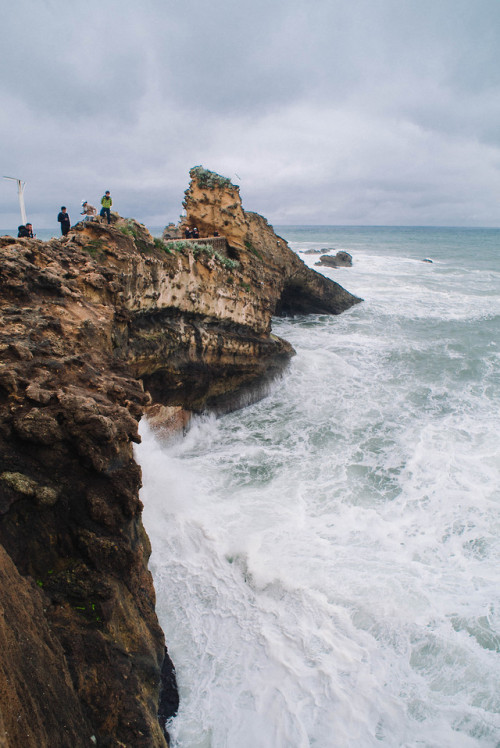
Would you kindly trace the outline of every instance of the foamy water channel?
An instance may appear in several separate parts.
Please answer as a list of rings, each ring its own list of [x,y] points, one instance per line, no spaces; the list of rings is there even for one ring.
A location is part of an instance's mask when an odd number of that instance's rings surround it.
[[[426,247],[372,247],[360,244],[338,247],[354,254],[354,268],[324,272],[366,301],[339,317],[316,316],[274,321],[273,332],[291,341],[298,352],[286,373],[262,402],[220,419],[198,418],[184,440],[161,446],[143,422],[137,456],[143,469],[144,520],[153,545],[151,567],[155,581],[158,613],[177,672],[182,705],[170,728],[175,748],[331,748],[385,746],[460,748],[500,745],[500,607],[498,577],[499,537],[499,268],[493,261],[482,268],[465,267],[448,251],[430,264],[420,262]],[[297,249],[316,246],[311,238],[294,243]]]

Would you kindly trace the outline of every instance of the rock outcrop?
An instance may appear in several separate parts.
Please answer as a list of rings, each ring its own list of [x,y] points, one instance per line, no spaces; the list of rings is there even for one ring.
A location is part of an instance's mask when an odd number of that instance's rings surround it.
[[[162,238],[166,240],[181,239],[182,237],[179,227],[173,223],[169,223],[165,228],[163,232]]]
[[[212,236],[216,233],[225,237],[229,246],[229,256],[238,260],[247,283],[254,289],[262,288],[269,298],[268,310],[272,314],[330,313],[338,314],[361,301],[340,286],[309,268],[304,263],[288,246],[287,242],[276,234],[265,218],[255,213],[245,211],[242,206],[238,187],[227,179],[200,167],[195,167],[190,171],[191,183],[185,194],[184,206],[187,213],[180,228],[197,226],[201,236]]]
[[[329,255],[323,255],[318,259],[320,260],[314,264],[317,266],[324,266],[336,268],[339,267],[352,267],[352,256],[348,253],[344,251],[338,251],[335,256]]]
[[[0,646],[0,745],[8,748],[99,745],[154,748],[166,745],[166,736],[157,719],[161,673],[164,685],[159,714],[163,725],[176,699],[169,660],[165,660],[164,639],[156,618],[154,590],[147,563],[151,547],[141,522],[140,469],[133,459],[132,444],[138,441],[138,421],[148,408],[161,421],[162,414],[185,425],[188,411],[234,406],[242,391],[280,370],[294,352],[289,344],[271,334],[271,314],[316,311],[337,313],[360,301],[336,284],[308,269],[260,216],[242,211],[234,186],[214,189],[211,219],[228,215],[227,235],[224,252],[202,244],[170,244],[154,238],[139,223],[114,216],[111,225],[94,222],[78,224],[66,237],[45,242],[7,237],[0,238]],[[200,210],[209,202],[193,179],[187,213],[203,228]]]

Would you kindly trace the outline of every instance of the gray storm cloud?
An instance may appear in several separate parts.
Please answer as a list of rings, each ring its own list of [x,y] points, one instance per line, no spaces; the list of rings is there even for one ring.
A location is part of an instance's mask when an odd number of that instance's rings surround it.
[[[68,7],[55,0],[21,0],[3,12],[0,132],[2,173],[23,178],[27,181],[26,199],[30,218],[40,226],[53,226],[59,206],[64,202],[75,216],[81,198],[97,201],[105,188],[112,191],[118,211],[157,226],[178,218],[190,167],[199,163],[239,182],[245,207],[265,214],[273,223],[463,225],[500,225],[500,69],[497,50],[500,27],[500,5],[496,0],[462,1],[359,0],[348,4],[339,0],[251,2],[147,0],[140,5],[125,0]],[[0,227],[11,228],[19,222],[13,185],[0,179]]]

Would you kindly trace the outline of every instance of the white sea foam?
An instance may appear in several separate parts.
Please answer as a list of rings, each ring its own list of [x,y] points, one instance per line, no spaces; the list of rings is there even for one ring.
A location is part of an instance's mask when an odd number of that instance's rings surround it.
[[[499,381],[495,285],[499,279],[493,264],[487,281],[453,270],[451,259],[441,256],[438,267],[393,254],[348,269],[340,282],[367,300],[343,315],[276,321],[275,332],[291,341],[298,352],[285,376],[264,401],[221,419],[197,418],[185,439],[163,448],[142,423],[143,442],[136,451],[144,474],[144,519],[154,547],[151,562],[158,598],[158,610],[179,680],[181,707],[171,727],[175,748],[368,748],[379,745],[410,748],[492,748],[500,744],[500,600],[498,584],[500,476]]]

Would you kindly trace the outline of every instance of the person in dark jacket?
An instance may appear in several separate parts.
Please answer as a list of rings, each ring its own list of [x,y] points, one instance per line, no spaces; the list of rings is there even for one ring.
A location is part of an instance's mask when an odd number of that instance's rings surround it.
[[[66,236],[69,231],[70,227],[70,219],[69,215],[65,206],[62,206],[57,218],[58,222],[60,222],[61,226],[61,232],[63,236]]]
[[[30,223],[25,224],[27,225],[22,225],[18,227],[18,238],[34,238],[33,230],[32,228],[32,224]]]

